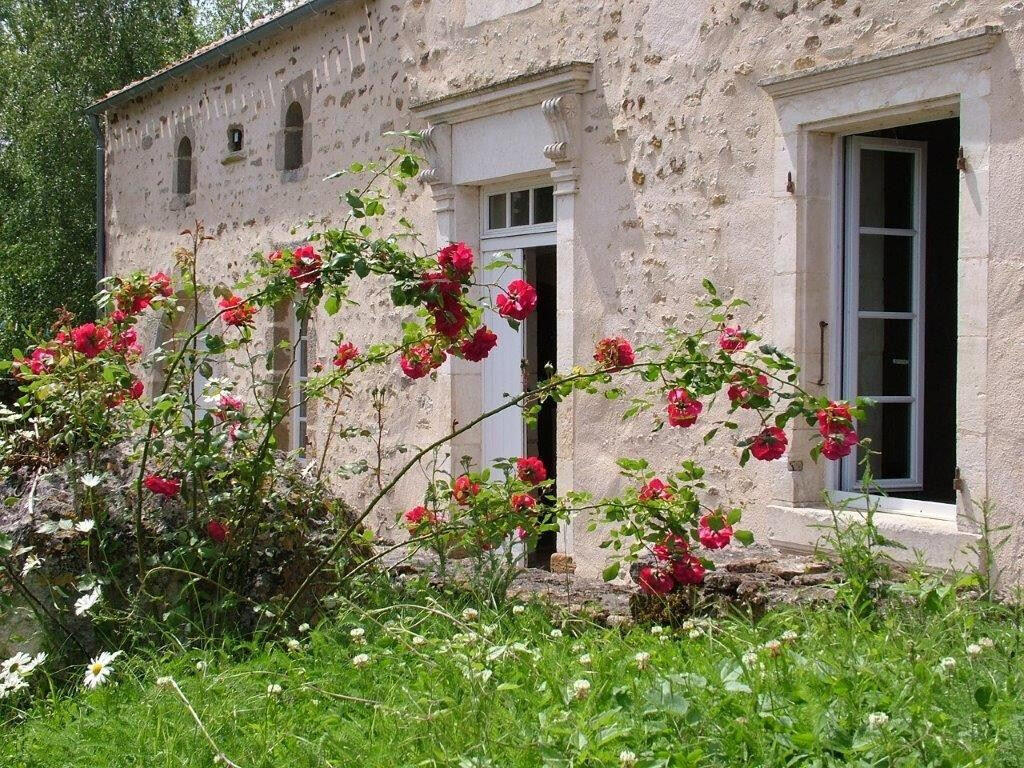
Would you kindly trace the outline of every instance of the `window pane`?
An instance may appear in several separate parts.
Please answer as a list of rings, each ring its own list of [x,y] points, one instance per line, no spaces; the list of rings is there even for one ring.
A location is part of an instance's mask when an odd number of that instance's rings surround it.
[[[861,150],[860,226],[909,229],[913,227],[914,155],[907,152],[872,150]]]
[[[554,210],[553,187],[550,186],[534,189],[534,223],[536,224],[553,222]]]
[[[909,396],[911,392],[911,339],[912,321],[901,319],[870,319],[860,318],[859,323],[858,366],[858,394],[865,397],[888,396]]]
[[[489,195],[488,206],[488,229],[502,229],[507,227],[506,214],[506,194]]]
[[[869,409],[867,419],[858,423],[858,433],[861,438],[870,438],[870,465],[875,479],[887,479],[908,478],[911,473],[911,404],[884,403]],[[858,450],[859,458],[863,458],[864,448]]]
[[[511,226],[522,226],[529,225],[530,221],[529,213],[530,195],[530,190],[520,190],[511,193],[510,197],[511,219]]]
[[[907,236],[871,235],[861,235],[859,261],[859,306],[860,310],[904,312],[912,311],[913,248],[913,237]]]

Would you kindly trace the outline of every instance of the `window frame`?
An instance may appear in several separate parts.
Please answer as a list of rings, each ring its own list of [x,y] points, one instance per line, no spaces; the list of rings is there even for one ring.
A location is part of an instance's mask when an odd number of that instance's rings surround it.
[[[480,203],[481,239],[496,238],[554,232],[557,226],[557,197],[554,193],[554,182],[549,178],[534,178],[484,187],[480,190]],[[506,222],[511,218],[511,193],[529,190],[529,220],[533,221],[535,213],[535,190],[548,187],[552,187],[552,221],[499,228],[490,227],[489,206],[490,198],[501,193],[505,196]]]
[[[842,236],[843,253],[842,276],[842,326],[841,387],[844,398],[853,401],[858,395],[859,326],[862,319],[888,319],[911,321],[910,395],[867,395],[879,406],[889,403],[910,405],[909,474],[902,478],[873,478],[873,483],[885,492],[914,492],[923,489],[923,396],[925,353],[925,314],[924,297],[927,176],[927,142],[849,135],[844,137]],[[909,153],[914,157],[913,212],[913,227],[909,229],[860,226],[861,151],[866,150]],[[911,308],[908,312],[860,310],[860,236],[864,234],[912,237]],[[856,451],[840,462],[840,493],[856,493],[860,487],[858,457]],[[922,502],[914,501],[912,505],[919,506]]]
[[[298,99],[292,99],[285,111],[285,116],[282,127],[283,133],[282,162],[284,172],[294,172],[303,168],[307,161],[305,150],[305,131],[307,116],[302,104]],[[294,140],[297,144],[298,150],[298,164],[294,166],[289,166],[289,146]],[[298,107],[300,119],[298,125],[289,125],[289,115],[294,107]]]
[[[187,198],[195,192],[194,178],[195,146],[192,137],[188,135],[181,135],[175,145],[174,164],[174,194],[181,198]],[[185,142],[188,142],[188,155],[182,155],[181,148]],[[183,173],[183,164],[187,160],[187,173]],[[187,184],[187,188],[183,189],[183,183]]]
[[[309,415],[308,412],[308,402],[304,396],[304,386],[309,378],[310,319],[300,318],[297,313],[292,312],[290,333],[294,344],[294,364],[292,365],[290,386],[291,400],[291,411],[290,415],[291,427],[289,431],[291,450],[303,451],[307,448]]]

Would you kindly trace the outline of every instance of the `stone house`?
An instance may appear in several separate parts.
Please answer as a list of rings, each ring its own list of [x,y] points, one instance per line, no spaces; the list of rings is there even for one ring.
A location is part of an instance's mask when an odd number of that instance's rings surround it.
[[[448,362],[434,381],[407,382],[396,376],[361,382],[357,397],[368,405],[372,387],[387,384],[382,440],[385,464],[399,461],[396,444],[424,444],[522,385],[523,372],[590,361],[596,339],[612,333],[651,342],[667,324],[685,326],[705,276],[752,301],[751,322],[801,362],[805,387],[837,397],[872,396],[879,404],[864,430],[881,450],[873,469],[888,495],[878,500],[883,531],[936,565],[977,563],[980,501],[996,502],[994,525],[1013,524],[1024,488],[1020,443],[1024,430],[1024,263],[1021,258],[1024,138],[1024,3],[1001,0],[694,0],[311,0],[108,96],[92,107],[101,163],[101,270],[168,268],[178,232],[200,219],[217,238],[200,259],[201,276],[210,283],[238,276],[248,253],[301,242],[303,220],[336,221],[343,182],[322,181],[330,172],[386,153],[389,129],[425,129],[429,167],[396,205],[432,246],[463,239],[480,252],[510,252],[539,287],[544,310],[518,334],[503,329],[499,353],[484,366]],[[810,431],[792,434],[788,459],[737,470],[737,451],[725,443],[706,454],[694,433],[651,434],[649,421],[622,422],[620,404],[575,398],[527,432],[513,414],[465,434],[451,450],[478,463],[531,450],[554,466],[559,490],[616,491],[618,456],[645,455],[663,472],[690,455],[702,458],[721,493],[745,508],[747,525],[763,540],[799,551],[813,546],[827,517],[822,491],[841,497],[857,490],[856,465],[827,466],[809,460]],[[338,330],[363,345],[402,319],[380,291],[366,288],[357,310],[296,328],[285,311],[263,321],[265,343],[303,336],[302,371],[329,355]],[[604,557],[586,520],[576,520],[543,546],[574,557],[582,573],[597,572]],[[330,415],[312,408],[288,426],[291,445],[321,442]],[[377,524],[384,533],[422,491],[422,478],[407,479]],[[1024,539],[1015,532],[996,565],[1017,579]],[[337,466],[371,450],[372,442],[340,441],[330,456]],[[374,488],[369,475],[355,475],[341,486],[356,503]]]

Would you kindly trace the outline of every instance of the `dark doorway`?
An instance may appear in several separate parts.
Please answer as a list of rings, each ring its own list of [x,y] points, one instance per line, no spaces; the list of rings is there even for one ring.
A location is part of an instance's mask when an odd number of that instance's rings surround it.
[[[524,263],[526,280],[536,286],[538,294],[537,310],[524,325],[527,369],[526,384],[531,388],[555,371],[557,348],[556,325],[556,250],[553,245],[524,250]],[[549,476],[556,481],[548,493],[553,498],[557,493],[556,462],[556,404],[550,401],[543,404],[536,425],[527,427],[526,438],[527,454],[537,456],[543,461]],[[555,531],[546,531],[540,536],[535,549],[529,555],[528,564],[532,567],[549,568],[551,555],[556,551],[557,535]]]
[[[953,118],[863,134],[868,137],[925,143],[927,148],[924,164],[924,246],[922,260],[923,282],[923,379],[921,387],[921,420],[920,439],[922,460],[920,484],[916,487],[892,488],[888,495],[924,501],[955,503],[954,478],[956,469],[955,426],[956,385],[959,175],[957,164],[960,135],[959,119]],[[903,425],[894,418],[887,420],[886,408],[876,406],[868,417],[868,430],[878,433],[874,448],[882,452],[878,465],[883,474],[901,452],[890,447],[899,441]],[[898,184],[886,184],[883,194],[894,200],[898,194]],[[886,294],[890,294],[893,285],[886,285]],[[889,273],[885,269],[885,279],[890,282]],[[902,354],[890,351],[891,358]],[[877,427],[869,426],[874,419]]]

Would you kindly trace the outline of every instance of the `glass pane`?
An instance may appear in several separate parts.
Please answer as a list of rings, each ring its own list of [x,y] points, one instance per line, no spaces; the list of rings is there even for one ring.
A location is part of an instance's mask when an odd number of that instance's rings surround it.
[[[911,339],[912,321],[903,319],[870,319],[860,318],[859,323],[858,360],[858,394],[866,397],[885,396],[909,396],[911,392]]]
[[[534,189],[534,223],[536,224],[553,222],[554,210],[553,187],[550,186]]]
[[[488,229],[502,229],[507,227],[506,212],[506,194],[489,195],[488,206]]]
[[[875,479],[887,479],[908,478],[911,473],[911,404],[884,403],[869,409],[867,419],[858,423],[858,433],[861,438],[869,438],[870,465]],[[859,458],[863,458],[865,450],[858,448]]]
[[[907,152],[872,150],[861,150],[860,226],[911,229],[913,225],[914,155]]]
[[[530,221],[529,207],[530,201],[530,190],[520,190],[511,193],[510,197],[511,219],[511,226],[522,226],[529,225]]]
[[[912,311],[913,248],[913,236],[861,235],[859,261],[859,306],[860,310],[903,312]]]

